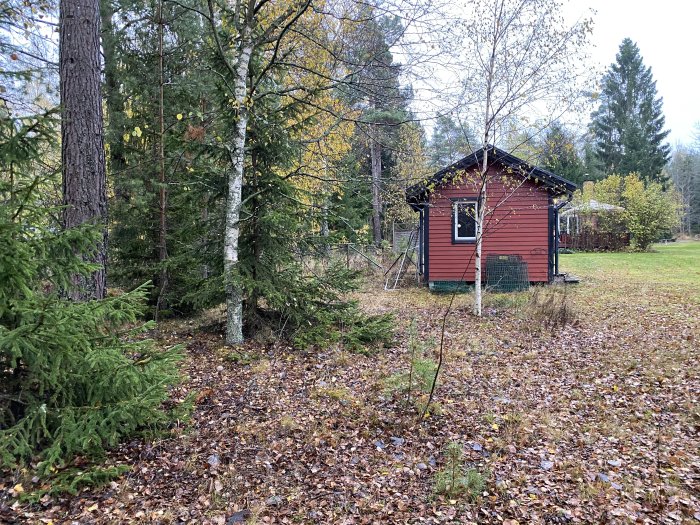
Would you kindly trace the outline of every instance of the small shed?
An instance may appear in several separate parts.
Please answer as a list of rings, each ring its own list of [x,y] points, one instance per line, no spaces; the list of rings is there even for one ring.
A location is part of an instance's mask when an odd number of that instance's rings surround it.
[[[523,160],[496,147],[488,146],[465,157],[406,190],[407,203],[419,214],[419,272],[425,284],[474,282],[475,227],[475,218],[482,203],[479,198],[481,186],[480,170],[486,156],[488,167],[487,173],[485,221],[482,242],[482,274],[488,279],[486,261],[496,256],[512,261],[522,261],[528,282],[550,282],[558,272],[558,211],[571,198],[575,184],[549,171],[531,165]]]
[[[570,204],[564,207],[559,216],[560,244],[562,248],[585,251],[616,251],[621,250],[630,245],[630,234],[624,222],[622,214],[625,208],[591,199],[585,202],[574,205]]]

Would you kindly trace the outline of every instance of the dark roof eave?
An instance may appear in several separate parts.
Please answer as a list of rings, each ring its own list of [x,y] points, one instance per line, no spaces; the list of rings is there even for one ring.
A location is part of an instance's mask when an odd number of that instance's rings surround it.
[[[510,167],[524,168],[529,172],[529,176],[543,183],[555,196],[571,194],[578,188],[576,184],[547,170],[530,165],[524,161],[494,146],[488,146],[489,150],[494,153],[494,160]],[[479,163],[483,157],[483,149],[466,156],[453,164],[437,172],[429,178],[406,189],[406,201],[416,212],[419,204],[426,202],[431,191],[428,185],[436,187],[444,183],[447,176],[470,168]]]

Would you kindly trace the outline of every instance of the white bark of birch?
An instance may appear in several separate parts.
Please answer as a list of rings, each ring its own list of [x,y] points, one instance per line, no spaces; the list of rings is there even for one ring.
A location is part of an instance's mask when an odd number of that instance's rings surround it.
[[[224,273],[227,313],[226,336],[226,344],[233,345],[241,343],[243,339],[243,291],[236,272],[239,258],[239,238],[240,230],[239,226],[245,158],[245,150],[246,136],[249,113],[247,94],[247,80],[250,61],[253,49],[253,44],[249,36],[243,35],[241,40],[239,57],[235,70],[236,76],[234,80],[234,99],[238,109],[238,117],[234,130],[234,138],[231,145],[231,154],[232,168],[228,178],[228,189],[224,241]]]
[[[486,87],[484,107],[483,155],[480,173],[480,183],[475,232],[476,237],[475,254],[475,291],[474,314],[480,317],[482,313],[482,246],[487,206],[488,175],[489,161],[488,153],[489,143],[494,134],[494,122],[496,115],[492,110],[492,99],[494,83],[494,77],[499,34],[498,23],[494,30],[491,46],[491,51],[487,69]]]
[[[476,235],[475,256],[475,292],[474,313],[477,317],[482,315],[482,244],[487,202],[488,150],[488,145],[485,143],[483,151],[483,161],[480,176],[480,187],[479,198],[477,206],[476,226],[475,237]]]

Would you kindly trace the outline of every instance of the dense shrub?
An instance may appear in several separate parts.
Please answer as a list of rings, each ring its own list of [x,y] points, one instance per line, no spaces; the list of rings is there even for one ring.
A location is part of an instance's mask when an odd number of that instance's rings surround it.
[[[664,191],[662,185],[656,182],[649,182],[645,184],[638,175],[633,173],[626,176],[612,175],[600,181],[595,184],[594,193],[597,199],[605,203],[621,206],[624,210],[621,215],[622,222],[631,235],[634,248],[641,251],[647,250],[652,243],[659,240],[680,224],[680,205],[676,194],[671,191]]]

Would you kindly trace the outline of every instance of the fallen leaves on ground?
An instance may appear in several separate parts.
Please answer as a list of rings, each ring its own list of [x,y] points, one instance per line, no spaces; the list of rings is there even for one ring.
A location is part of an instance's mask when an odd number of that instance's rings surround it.
[[[418,339],[436,353],[442,318],[448,299],[420,290],[389,292],[369,290],[361,297],[367,309],[397,314],[397,345],[370,357],[351,354],[335,347],[302,354],[284,345],[249,342],[237,354],[259,358],[237,363],[218,335],[181,322],[163,325],[162,344],[187,343],[186,381],[172,393],[180,401],[193,391],[197,402],[191,420],[175,426],[165,438],[131,441],[110,452],[107,463],[130,465],[130,472],[101,490],[85,489],[76,496],[46,497],[34,505],[16,503],[15,495],[33,489],[17,477],[0,480],[0,520],[12,523],[174,523],[231,525],[238,523],[314,523],[325,524],[420,523],[566,524],[571,523],[696,523],[700,515],[699,369],[700,305],[677,289],[632,286],[595,279],[570,290],[579,322],[557,329],[536,324],[519,308],[487,306],[488,315],[479,320],[469,314],[468,296],[459,297],[447,323],[446,360],[436,394],[439,410],[421,422],[401,397],[385,392],[384,378],[408,368],[408,325],[415,319]],[[475,502],[444,499],[433,492],[434,475],[443,465],[443,447],[452,440],[464,444],[466,468],[475,468],[487,478],[486,488]]]

